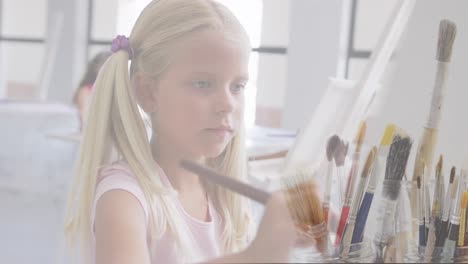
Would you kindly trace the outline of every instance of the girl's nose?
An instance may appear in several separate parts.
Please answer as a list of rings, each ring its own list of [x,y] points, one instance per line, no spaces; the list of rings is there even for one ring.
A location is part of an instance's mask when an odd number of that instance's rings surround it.
[[[216,99],[215,97],[217,107],[216,110],[217,113],[230,113],[234,111],[236,106],[236,101],[235,97],[232,93],[228,87],[227,89],[223,89],[217,94]]]

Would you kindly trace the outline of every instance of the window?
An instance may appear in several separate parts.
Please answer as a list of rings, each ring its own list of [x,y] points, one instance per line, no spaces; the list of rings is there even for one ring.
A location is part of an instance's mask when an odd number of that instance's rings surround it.
[[[379,1],[367,0],[352,0],[351,5],[351,15],[349,40],[348,45],[348,58],[346,64],[346,78],[353,80],[357,80],[365,68],[373,50],[387,22],[390,17],[391,12],[399,0],[383,0]]]
[[[31,100],[39,98],[39,91],[41,72],[45,64],[45,41],[47,29],[47,0],[37,0],[33,1],[25,0],[4,0],[0,2],[0,14],[1,18],[0,31],[0,98],[19,99]]]

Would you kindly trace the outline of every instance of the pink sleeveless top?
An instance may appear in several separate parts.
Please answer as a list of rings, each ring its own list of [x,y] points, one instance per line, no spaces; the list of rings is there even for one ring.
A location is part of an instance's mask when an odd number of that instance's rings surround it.
[[[209,201],[209,206],[210,222],[201,221],[189,215],[184,209],[176,196],[174,196],[177,207],[183,217],[193,235],[195,243],[194,247],[199,249],[198,254],[202,260],[208,260],[216,257],[220,255],[220,250],[222,229],[220,216]],[[141,188],[137,180],[128,165],[123,162],[118,162],[101,169],[96,189],[92,215],[92,223],[94,224],[96,206],[97,202],[102,195],[108,191],[115,190],[124,190],[135,196],[138,200],[144,212],[146,219],[148,225],[148,206]],[[167,230],[160,239],[156,241],[155,249],[151,263],[182,263],[181,253],[177,252],[174,239]],[[163,184],[169,188],[173,189],[162,169],[158,168]],[[94,231],[93,229],[93,240],[91,246],[92,257],[94,261],[95,246]],[[147,246],[149,250],[151,247],[150,242],[148,238]],[[147,237],[151,235],[148,232]]]

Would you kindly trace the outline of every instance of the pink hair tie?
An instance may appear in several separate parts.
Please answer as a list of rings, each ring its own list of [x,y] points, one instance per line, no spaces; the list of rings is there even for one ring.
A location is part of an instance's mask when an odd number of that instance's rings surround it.
[[[112,40],[112,42],[111,51],[114,53],[120,50],[125,50],[129,54],[129,58],[130,60],[133,59],[133,50],[131,47],[129,39],[124,35],[117,35],[117,37]]]

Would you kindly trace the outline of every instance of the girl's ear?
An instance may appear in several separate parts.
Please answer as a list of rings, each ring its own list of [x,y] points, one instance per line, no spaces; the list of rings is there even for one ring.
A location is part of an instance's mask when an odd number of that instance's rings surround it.
[[[137,73],[134,77],[135,93],[136,98],[138,103],[143,110],[148,113],[156,112],[157,108],[156,97],[156,81],[146,75],[141,73]]]

